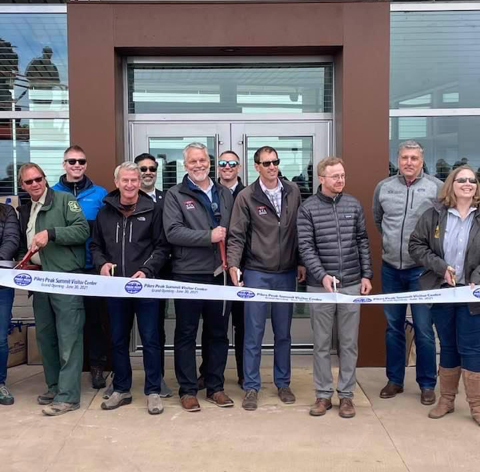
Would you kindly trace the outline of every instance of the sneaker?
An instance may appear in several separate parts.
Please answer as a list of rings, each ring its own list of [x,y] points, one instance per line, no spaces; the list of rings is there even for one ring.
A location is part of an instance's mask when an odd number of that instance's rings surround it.
[[[189,412],[196,412],[201,410],[201,408],[196,396],[187,394],[184,394],[180,399],[181,404],[184,410],[188,411]]]
[[[132,401],[132,396],[130,392],[122,393],[115,390],[106,402],[102,402],[101,407],[104,410],[112,410],[131,403]]]
[[[244,399],[242,403],[243,410],[244,409],[248,411],[253,411],[257,409],[258,403],[258,394],[256,390],[251,389],[246,391]]]
[[[113,380],[112,381],[108,387],[105,390],[102,395],[102,398],[106,400],[107,400],[110,398],[114,391]]]
[[[220,407],[233,407],[234,403],[232,399],[226,395],[224,391],[218,391],[208,396],[207,395],[206,400]]]
[[[278,388],[278,395],[281,401],[286,404],[291,404],[295,403],[296,399],[295,395],[293,393],[290,388],[291,387],[282,387]]]
[[[106,387],[106,383],[103,373],[104,375],[103,367],[99,366],[92,366],[91,369],[91,374],[92,388],[97,389],[101,389]]]
[[[42,411],[43,414],[47,416],[59,416],[71,411],[79,409],[80,405],[79,403],[56,402],[52,402],[51,404],[45,407]]]
[[[161,385],[160,397],[163,398],[169,398],[173,396],[173,392],[172,391],[168,386],[165,381],[164,378],[162,378]]]
[[[13,396],[7,387],[3,384],[1,384],[0,387],[0,404],[3,405],[10,405],[14,404],[14,398]]]
[[[322,416],[326,414],[326,412],[332,408],[332,403],[330,399],[326,398],[317,398],[315,403],[310,409],[309,414],[312,416]]]
[[[41,405],[48,405],[52,403],[56,395],[56,392],[48,391],[37,397],[37,403]]]
[[[147,398],[147,405],[148,413],[151,415],[156,415],[161,414],[164,410],[164,408],[161,397],[159,394],[149,394]]]
[[[351,398],[341,398],[340,401],[340,405],[339,416],[343,418],[352,418],[356,415],[355,408],[353,402]]]

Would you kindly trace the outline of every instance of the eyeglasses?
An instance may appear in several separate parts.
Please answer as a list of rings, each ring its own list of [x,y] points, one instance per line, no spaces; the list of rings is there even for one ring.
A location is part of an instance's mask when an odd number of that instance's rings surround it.
[[[472,184],[476,184],[478,183],[476,178],[473,177],[469,178],[463,177],[461,177],[453,180],[456,182],[457,182],[461,184],[466,183],[467,181]]]
[[[35,183],[41,183],[44,177],[42,176],[40,177],[34,178],[32,179],[24,180],[23,183],[24,184],[28,186],[32,185],[35,181]]]
[[[64,162],[66,162],[70,165],[72,166],[76,164],[77,163],[82,166],[83,166],[86,164],[87,160],[85,159],[77,159],[71,158],[73,159],[65,159]]]
[[[157,172],[157,166],[143,166],[139,168],[142,173],[149,171],[153,173]]]
[[[346,176],[345,174],[337,174],[330,176],[324,175],[320,175],[325,178],[329,178],[333,180],[334,181],[345,180]]]
[[[225,168],[227,165],[227,163],[230,168],[234,168],[241,164],[237,161],[233,160],[225,161],[227,160],[220,160],[218,163],[219,167]]]
[[[280,164],[280,159],[275,159],[277,160],[267,161],[259,162],[258,165],[261,165],[266,168],[270,167],[271,163],[272,164],[276,167]]]

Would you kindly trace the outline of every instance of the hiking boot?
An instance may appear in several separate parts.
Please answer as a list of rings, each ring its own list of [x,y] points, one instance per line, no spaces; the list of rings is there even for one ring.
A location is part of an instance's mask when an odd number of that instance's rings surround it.
[[[291,387],[282,387],[278,388],[278,395],[281,401],[286,404],[291,404],[295,403],[296,399],[295,395],[293,393],[290,388]]]
[[[106,387],[106,382],[103,373],[103,367],[97,366],[92,366],[91,369],[91,374],[92,388],[97,389],[101,389]]]
[[[102,395],[102,398],[106,400],[108,400],[114,392],[113,379],[109,386],[105,389]]]
[[[380,398],[385,399],[393,398],[394,397],[398,394],[403,392],[404,391],[403,386],[395,384],[395,383],[389,381],[385,387],[381,390],[380,394]]]
[[[122,393],[115,390],[106,402],[102,402],[101,407],[104,410],[112,410],[131,403],[132,401],[132,396],[130,392]]]
[[[196,412],[201,410],[201,408],[196,396],[187,394],[181,397],[180,400],[183,409],[189,412]]]
[[[449,368],[445,368],[440,366],[439,369],[438,375],[440,383],[440,397],[436,406],[428,414],[429,418],[434,419],[439,419],[445,416],[445,415],[453,412],[455,408],[454,404],[456,395],[458,392],[458,387],[461,375],[461,367]]]
[[[339,416],[343,418],[352,418],[356,415],[355,408],[353,402],[351,398],[341,398],[340,401],[340,405]]]
[[[1,384],[0,387],[0,404],[3,405],[13,405],[14,403],[14,398],[13,396],[7,387],[3,384]]]
[[[258,403],[258,394],[256,390],[251,389],[246,391],[244,399],[242,403],[243,410],[244,409],[248,411],[253,411],[257,409]]]
[[[428,388],[423,388],[425,389],[421,389],[421,403],[424,405],[432,405],[436,402],[436,397],[434,389]]]
[[[161,386],[160,397],[163,398],[169,398],[173,396],[173,392],[172,391],[168,386],[165,381],[163,377],[162,376]]]
[[[47,416],[59,416],[71,411],[79,409],[80,405],[79,403],[57,402],[52,402],[51,404],[42,409],[42,413]]]
[[[226,395],[224,391],[218,391],[206,397],[206,400],[220,407],[233,407],[234,403],[232,399]]]
[[[37,397],[37,403],[40,405],[48,405],[52,403],[56,395],[56,392],[48,391]]]
[[[330,410],[332,407],[332,403],[330,399],[326,398],[317,398],[314,405],[310,408],[309,414],[312,416],[322,416],[326,414],[327,410]]]
[[[148,413],[151,415],[156,415],[160,414],[164,411],[164,407],[162,401],[162,400],[159,394],[149,394],[147,398],[147,405]]]

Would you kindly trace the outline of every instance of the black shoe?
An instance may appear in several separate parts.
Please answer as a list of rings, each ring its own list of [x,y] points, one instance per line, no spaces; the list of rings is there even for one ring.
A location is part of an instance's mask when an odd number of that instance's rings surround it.
[[[106,381],[103,375],[103,367],[97,366],[92,366],[91,369],[92,387],[95,389],[102,389],[106,387]]]

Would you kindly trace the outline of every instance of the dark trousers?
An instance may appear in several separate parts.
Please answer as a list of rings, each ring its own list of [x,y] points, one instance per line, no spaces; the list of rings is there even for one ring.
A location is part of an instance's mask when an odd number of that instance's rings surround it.
[[[110,319],[110,331],[111,335],[113,367],[115,375],[113,380],[114,390],[120,392],[127,392],[131,389],[132,381],[132,372],[129,353],[129,342],[135,314],[137,318],[137,323],[143,347],[143,359],[145,374],[145,380],[144,391],[145,395],[160,393],[162,376],[161,371],[161,358],[159,336],[159,304],[157,299],[109,298],[107,303]]]
[[[203,328],[206,332],[207,353],[205,374],[205,383],[208,395],[224,389],[224,373],[227,361],[229,340],[227,336],[228,324],[228,306],[223,315],[223,302],[211,300],[183,299],[175,299],[176,324],[174,340],[175,362],[176,377],[180,387],[179,391],[180,397],[186,394],[197,395],[196,355],[196,339],[200,317],[202,317],[204,323]],[[223,276],[173,274],[174,281],[223,285]]]
[[[166,299],[159,299],[159,310],[158,314],[159,322],[159,332],[160,352],[160,356],[161,368],[162,378],[165,374],[165,353],[166,335],[165,328],[166,306]]]
[[[107,357],[107,346],[108,330],[104,322],[105,313],[107,309],[105,299],[101,297],[84,297],[85,319],[85,326],[84,330],[85,342],[87,349],[89,367],[96,367],[105,368]]]

